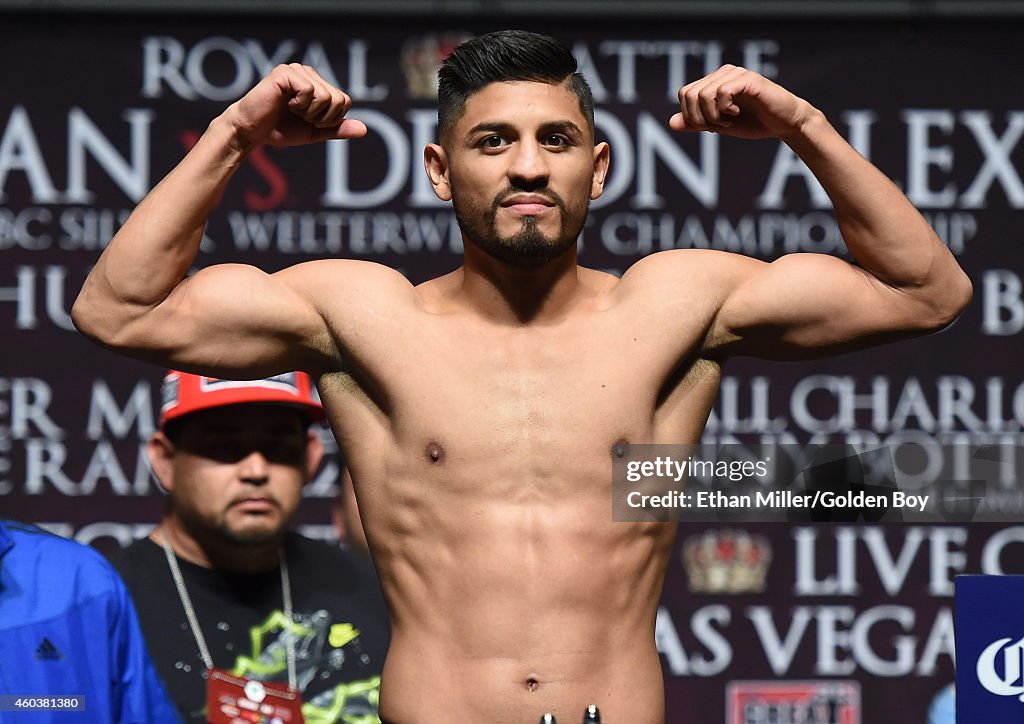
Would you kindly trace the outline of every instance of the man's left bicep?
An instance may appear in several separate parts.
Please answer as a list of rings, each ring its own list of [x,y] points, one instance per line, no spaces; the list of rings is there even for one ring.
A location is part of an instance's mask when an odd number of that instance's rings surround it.
[[[912,295],[888,285],[859,267],[837,258],[819,254],[792,254],[750,270],[725,298],[709,334],[706,349],[709,353],[727,356],[739,355],[776,359],[813,358],[846,352],[921,333],[928,330],[921,325],[921,303]]]

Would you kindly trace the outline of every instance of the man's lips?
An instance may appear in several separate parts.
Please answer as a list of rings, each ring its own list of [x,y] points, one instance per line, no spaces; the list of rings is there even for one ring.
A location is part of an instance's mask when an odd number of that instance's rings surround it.
[[[514,195],[501,201],[501,206],[521,215],[537,215],[555,207],[555,203],[546,197],[534,194],[529,195]]]
[[[245,498],[233,502],[232,506],[248,512],[266,512],[277,508],[277,504],[274,500],[267,498]]]

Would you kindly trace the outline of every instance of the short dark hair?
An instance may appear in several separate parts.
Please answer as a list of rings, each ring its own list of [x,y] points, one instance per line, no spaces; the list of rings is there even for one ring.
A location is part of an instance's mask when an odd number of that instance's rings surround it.
[[[578,97],[580,109],[592,132],[594,128],[594,109],[591,91],[585,79],[577,70],[577,63],[570,50],[550,37],[521,30],[509,30],[495,32],[474,38],[457,46],[442,63],[438,72],[438,135],[443,139],[459,120],[469,97],[491,83],[509,81],[534,81],[558,85],[568,80],[568,88]]]

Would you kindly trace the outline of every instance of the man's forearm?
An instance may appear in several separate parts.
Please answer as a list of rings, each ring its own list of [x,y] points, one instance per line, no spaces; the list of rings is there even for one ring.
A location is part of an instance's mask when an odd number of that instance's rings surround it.
[[[184,277],[195,260],[208,216],[226,185],[245,157],[246,152],[240,148],[229,120],[223,115],[213,121],[199,141],[174,170],[157,185],[137,207],[108,245],[87,279],[72,310],[72,316],[78,328],[91,336],[104,340],[121,329],[126,321],[162,302]]]
[[[849,145],[818,111],[814,111],[798,132],[783,139],[806,164],[820,181],[832,200],[837,220],[847,246],[859,265],[887,284],[910,291],[928,285],[957,289],[966,283],[966,278],[952,255],[927,222],[894,183]]]

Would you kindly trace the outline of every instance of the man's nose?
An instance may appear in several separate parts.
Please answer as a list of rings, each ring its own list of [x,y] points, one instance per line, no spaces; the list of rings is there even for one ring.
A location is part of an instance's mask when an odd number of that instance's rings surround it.
[[[261,484],[266,483],[269,479],[270,465],[266,457],[258,450],[252,450],[237,463],[239,476],[243,480],[255,484]]]
[[[521,141],[515,147],[512,162],[509,168],[509,178],[514,187],[541,187],[546,186],[550,170],[546,153],[539,143],[535,141]]]

